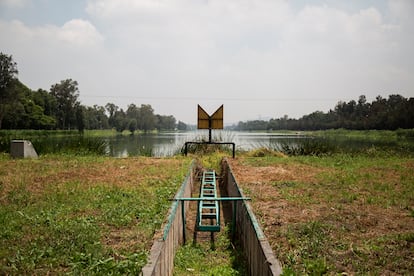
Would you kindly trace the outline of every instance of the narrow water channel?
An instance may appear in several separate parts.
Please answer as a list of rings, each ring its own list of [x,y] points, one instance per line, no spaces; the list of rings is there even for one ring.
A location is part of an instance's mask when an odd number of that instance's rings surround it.
[[[220,232],[204,232],[196,231],[196,220],[198,204],[196,201],[192,201],[186,211],[186,244],[179,248],[175,256],[174,263],[174,275],[247,275],[247,270],[245,266],[246,262],[243,258],[242,253],[232,241],[230,232],[231,226],[231,215],[227,211],[229,202],[220,202],[220,216],[221,220],[220,227]],[[192,197],[200,197],[201,176],[194,184],[192,193]],[[217,183],[217,193],[222,197],[226,196],[220,188],[221,184]],[[219,176],[217,182],[219,182],[220,178]]]

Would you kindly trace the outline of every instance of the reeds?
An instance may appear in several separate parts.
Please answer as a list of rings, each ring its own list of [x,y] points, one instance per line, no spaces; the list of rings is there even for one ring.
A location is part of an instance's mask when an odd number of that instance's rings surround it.
[[[0,152],[10,152],[11,140],[30,140],[34,146],[38,154],[63,154],[86,155],[108,155],[108,146],[105,139],[98,137],[92,137],[79,134],[77,131],[45,131],[29,130],[27,131],[12,130],[8,131],[0,131]]]

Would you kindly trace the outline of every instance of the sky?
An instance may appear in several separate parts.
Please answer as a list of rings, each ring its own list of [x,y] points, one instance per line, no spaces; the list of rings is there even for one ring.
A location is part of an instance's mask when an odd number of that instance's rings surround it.
[[[197,103],[211,114],[223,103],[225,125],[241,121],[284,117],[298,118],[316,111],[328,112],[340,101],[357,100],[363,94],[371,102],[379,95],[386,98],[391,94],[399,94],[407,98],[414,97],[414,1],[408,0],[174,0],[0,0],[0,51],[12,56],[18,67],[20,81],[33,90],[42,89],[49,90],[52,85],[69,78],[77,81],[82,104],[89,106],[113,103],[125,110],[129,104],[150,104],[158,115],[172,115],[178,120],[195,125],[197,118]]]

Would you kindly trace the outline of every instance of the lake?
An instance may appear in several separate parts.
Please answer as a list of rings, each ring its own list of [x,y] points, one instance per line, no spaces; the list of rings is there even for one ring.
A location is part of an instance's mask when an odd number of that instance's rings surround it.
[[[166,132],[154,134],[150,134],[128,135],[130,136],[121,135],[103,138],[108,142],[108,152],[110,156],[120,157],[146,155],[150,155],[158,157],[169,156],[176,154],[180,151],[186,142],[195,141],[208,141],[208,131],[195,131],[191,132]],[[236,150],[249,150],[260,147],[272,147],[276,144],[287,141],[294,141],[298,139],[309,139],[304,136],[299,134],[266,133],[250,132],[213,131],[212,137],[212,141],[227,142],[232,142],[236,144]]]
[[[337,136],[328,138],[314,137],[297,132],[288,133],[264,132],[239,132],[220,130],[213,131],[212,141],[227,142],[234,142],[236,145],[236,150],[250,150],[258,148],[265,148],[279,150],[284,146],[288,146],[294,148],[302,144],[307,141],[311,141],[326,145],[339,149],[351,152],[375,148],[383,150],[388,149],[414,152],[414,143],[412,140],[408,141],[404,141],[395,137],[391,139],[389,137],[382,139],[361,137],[353,138]],[[179,153],[186,142],[193,141],[208,141],[208,131],[202,130],[189,132],[167,132],[155,134],[144,134],[125,136],[120,135],[105,138],[108,146],[108,152],[110,156],[119,157],[149,155],[158,157],[169,156]]]
[[[307,133],[297,132],[280,133],[274,132],[240,132],[221,130],[213,130],[212,141],[236,143],[236,150],[243,151],[261,148],[271,149],[286,152],[286,148],[291,151],[304,146],[311,147],[324,148],[329,152],[337,151],[354,152],[364,150],[389,150],[410,153],[414,153],[414,143],[413,139],[400,138],[395,132],[353,132],[349,131],[337,132],[332,135],[325,135],[327,131],[321,133],[327,137],[317,137],[311,136]],[[85,135],[84,137],[76,135],[60,136],[53,135],[32,137],[26,139],[31,140],[39,154],[56,153],[65,153],[88,154],[88,152],[105,153],[110,156],[116,157],[139,156],[150,156],[161,157],[179,154],[183,148],[185,142],[208,141],[208,129],[188,132],[166,132],[129,135],[113,135],[96,137]],[[6,150],[10,146],[4,145],[2,150]]]

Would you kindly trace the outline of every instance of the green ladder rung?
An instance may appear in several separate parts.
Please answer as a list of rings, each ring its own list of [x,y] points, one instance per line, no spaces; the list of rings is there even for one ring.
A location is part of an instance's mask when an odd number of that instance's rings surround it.
[[[198,226],[198,231],[205,232],[220,232],[220,225],[203,225],[201,226],[202,225]]]
[[[217,214],[215,213],[203,213],[202,215],[202,219],[213,219],[217,217]]]

